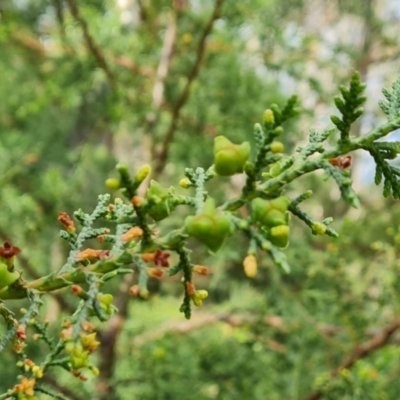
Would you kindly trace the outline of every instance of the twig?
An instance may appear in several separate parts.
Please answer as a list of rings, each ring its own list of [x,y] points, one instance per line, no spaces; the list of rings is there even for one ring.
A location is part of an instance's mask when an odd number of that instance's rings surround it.
[[[98,65],[105,73],[109,82],[111,87],[115,90],[115,78],[108,64],[107,63],[104,55],[93,39],[89,32],[88,26],[86,21],[81,15],[78,7],[74,0],[66,0],[72,15],[81,27],[85,41],[89,50],[95,59]]]
[[[224,0],[216,0],[214,10],[209,21],[204,30],[198,45],[195,62],[190,72],[185,86],[172,112],[172,119],[164,140],[164,144],[160,152],[157,156],[157,161],[153,175],[155,178],[161,174],[165,167],[169,152],[180,118],[180,114],[183,107],[188,100],[192,84],[199,74],[201,64],[203,60],[206,46],[206,40],[213,28],[215,20],[220,17],[220,13]]]
[[[56,16],[59,28],[60,35],[63,42],[65,42],[66,37],[65,32],[65,25],[63,11],[63,5],[61,1],[59,0],[51,0],[54,5],[56,12]]]
[[[161,109],[163,105],[165,84],[165,81],[167,77],[172,60],[174,45],[175,47],[177,28],[177,17],[175,12],[171,12],[169,24],[164,38],[163,47],[161,52],[161,56],[152,93],[152,102],[151,111],[146,115],[145,130],[147,134],[144,139],[144,147],[146,144],[150,154],[148,154],[149,161],[154,158],[155,150],[155,142],[151,139],[154,135],[153,131],[159,119]]]
[[[356,347],[349,356],[345,358],[339,366],[339,367],[332,371],[330,375],[331,380],[337,377],[343,369],[350,369],[358,360],[366,357],[375,351],[389,344],[389,342],[393,335],[400,327],[400,317],[390,325],[385,328],[382,332],[378,334],[370,340]],[[304,400],[318,400],[322,398],[323,394],[319,391],[315,391],[307,396]]]
[[[79,396],[67,387],[60,385],[57,381],[57,380],[50,376],[46,374],[43,378],[43,380],[55,389],[57,390],[66,396],[71,400],[83,400],[84,398]]]
[[[142,21],[146,21],[148,18],[149,17],[148,12],[145,7],[142,1],[140,0],[137,1],[137,2],[140,12],[140,16]]]
[[[114,62],[118,65],[123,67],[131,71],[150,78],[154,76],[155,72],[152,67],[146,66],[140,66],[134,62],[129,58],[123,55],[117,55],[115,56],[114,57]]]
[[[39,280],[40,276],[36,270],[29,261],[23,254],[19,254],[17,258],[23,269],[31,278]],[[56,293],[50,293],[58,303],[61,309],[68,312],[72,314],[76,309],[70,305],[60,294]],[[6,242],[12,242],[6,233],[0,229],[0,237],[1,241]]]
[[[174,322],[167,323],[167,324],[159,329],[152,332],[146,332],[143,334],[135,337],[133,341],[134,346],[140,347],[147,343],[161,338],[170,333],[186,334],[198,329],[222,322],[232,326],[233,327],[237,327],[258,322],[260,322],[283,331],[287,330],[281,317],[277,316],[269,316],[258,318],[256,316],[232,314],[216,314],[196,313],[191,320]]]
[[[38,40],[37,39],[17,31],[18,32],[14,32],[10,35],[10,39],[15,41],[21,45],[25,48],[33,51],[40,54],[41,55],[45,55],[46,51],[46,49],[44,45]]]
[[[42,56],[46,56],[46,55],[52,52],[44,46],[41,42],[34,38],[25,34],[18,32],[13,32],[10,37],[19,44],[28,49],[34,51]],[[113,61],[118,65],[126,69],[144,76],[147,77],[154,77],[155,73],[152,67],[146,66],[141,66],[132,61],[131,59],[123,55],[113,55]],[[64,50],[67,54],[73,54],[73,50],[69,47],[65,47]]]
[[[281,316],[275,315],[261,317],[257,317],[253,315],[245,315],[224,313],[218,314],[196,313],[191,320],[183,321],[173,321],[166,324],[159,329],[152,332],[146,332],[136,337],[133,341],[133,345],[139,347],[147,343],[161,338],[167,334],[172,333],[185,334],[195,330],[215,324],[220,322],[225,323],[233,327],[239,327],[245,325],[252,325],[257,323],[261,323],[277,329],[283,332],[288,332],[290,329]],[[315,324],[315,329],[325,337],[332,337],[347,332],[344,328],[337,326],[330,325],[322,323]],[[291,322],[290,325],[298,325],[298,322]],[[368,331],[367,335],[372,335]]]
[[[177,27],[176,16],[173,11],[170,16],[171,20],[168,26],[165,36],[160,60],[159,65],[157,69],[156,80],[153,88],[152,95],[152,102],[153,108],[160,108],[163,99],[164,91],[165,84],[164,83],[167,76],[172,58],[173,50],[175,43],[176,39]]]
[[[101,333],[101,343],[99,351],[101,359],[100,364],[100,377],[97,387],[100,399],[109,399],[114,385],[110,383],[114,373],[114,368],[117,356],[116,351],[116,346],[118,341],[119,335],[128,316],[129,310],[129,287],[133,278],[132,274],[125,277],[125,282],[119,287],[120,295],[115,302],[119,312],[113,315],[110,319],[107,325],[107,330]]]

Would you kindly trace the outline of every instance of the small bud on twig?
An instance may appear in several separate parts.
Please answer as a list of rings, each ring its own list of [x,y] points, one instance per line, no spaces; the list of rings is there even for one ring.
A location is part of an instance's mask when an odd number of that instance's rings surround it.
[[[351,167],[352,158],[351,155],[345,155],[347,156],[338,157],[330,159],[329,158],[329,163],[334,166],[336,166],[341,169],[346,169],[350,167]]]
[[[66,212],[60,212],[58,216],[58,221],[62,224],[63,224],[66,229],[67,232],[70,233],[74,233],[76,229],[73,221],[70,217]]]

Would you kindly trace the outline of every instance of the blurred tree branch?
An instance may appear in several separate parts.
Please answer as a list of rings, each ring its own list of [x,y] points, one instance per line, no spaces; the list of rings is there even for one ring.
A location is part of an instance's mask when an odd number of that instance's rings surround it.
[[[170,322],[158,329],[151,332],[147,331],[143,334],[136,336],[133,340],[134,347],[140,347],[147,343],[161,338],[170,333],[181,334],[187,334],[193,331],[213,325],[221,322],[232,326],[233,327],[238,327],[249,324],[251,325],[258,322],[275,328],[286,333],[287,328],[284,324],[283,319],[278,316],[274,316],[258,317],[251,315],[227,314],[228,313],[216,314],[197,313],[191,320]]]
[[[176,40],[177,28],[177,18],[175,12],[171,12],[170,17],[170,22],[167,29],[164,39],[163,47],[162,48],[160,61],[157,69],[156,78],[152,93],[152,107],[158,109],[161,107],[164,95],[165,81],[168,75],[169,70],[172,59],[173,51]]]
[[[110,383],[111,378],[113,377],[116,359],[116,349],[119,336],[123,327],[124,323],[128,316],[129,306],[129,287],[133,276],[129,275],[125,277],[125,281],[119,286],[119,295],[115,302],[116,305],[119,311],[110,318],[105,331],[101,332],[101,342],[99,350],[100,360],[100,374],[97,387],[100,398],[104,400],[111,399],[114,385]]]
[[[37,52],[43,56],[47,56],[50,52],[38,39],[21,32],[12,32],[11,38],[15,41],[20,45],[30,50]],[[155,73],[152,67],[146,66],[140,66],[134,62],[126,56],[113,54],[113,60],[117,65],[122,67],[135,73],[137,73],[146,77],[154,77]],[[68,53],[73,53],[72,48],[71,47],[63,49]]]
[[[110,68],[103,53],[95,42],[95,41],[89,32],[88,25],[86,21],[82,16],[77,5],[74,0],[66,0],[72,15],[81,27],[85,41],[89,51],[90,51],[96,61],[98,65],[105,73],[110,85],[115,91],[116,85],[115,77]]]
[[[345,369],[349,369],[354,366],[357,361],[368,356],[375,351],[389,344],[391,339],[393,335],[400,327],[400,318],[398,318],[388,326],[379,333],[375,335],[372,339],[354,348],[350,355],[346,357],[338,367],[330,373],[330,378],[331,380],[335,378],[339,375],[341,371]],[[322,398],[323,394],[319,391],[315,391],[308,395],[304,400],[318,400]]]
[[[140,17],[142,21],[146,21],[148,18],[148,14],[147,10],[144,5],[142,0],[137,0],[137,2],[140,12]]]
[[[58,381],[54,378],[48,375],[45,375],[43,379],[43,380],[55,389],[60,392],[71,400],[84,400],[84,398],[78,395],[70,389],[69,388],[58,383]]]
[[[188,76],[186,84],[179,98],[172,111],[172,120],[165,136],[163,146],[156,158],[156,163],[154,171],[154,180],[163,172],[169,154],[169,150],[173,140],[179,122],[182,109],[189,97],[192,84],[197,77],[199,73],[204,56],[206,47],[206,40],[212,31],[215,21],[220,18],[222,6],[225,0],[216,0],[213,12],[203,32],[197,47],[196,59],[192,68]]]
[[[275,315],[266,316],[262,317],[253,315],[247,315],[223,313],[217,314],[197,313],[191,320],[170,322],[158,329],[151,332],[148,331],[136,337],[133,341],[134,346],[140,347],[146,343],[159,339],[170,333],[186,334],[201,328],[209,327],[211,325],[219,323],[225,323],[233,327],[240,327],[246,325],[253,325],[259,323],[275,328],[284,333],[290,333],[290,328],[281,316]],[[315,324],[315,329],[323,335],[328,337],[332,337],[346,332],[345,328],[321,323]],[[293,325],[298,325],[299,321],[293,323]]]
[[[61,1],[62,0],[54,0],[51,2],[53,2],[56,12],[56,16],[59,28],[59,31],[62,42],[64,43],[66,38],[65,29],[64,13],[63,9],[63,5]]]

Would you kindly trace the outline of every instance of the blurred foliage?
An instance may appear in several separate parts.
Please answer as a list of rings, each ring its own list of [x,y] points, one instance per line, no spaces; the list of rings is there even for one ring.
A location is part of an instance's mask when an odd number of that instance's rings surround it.
[[[356,346],[368,341],[399,316],[400,205],[392,200],[384,201],[360,178],[361,209],[349,211],[331,184],[312,176],[302,178],[299,187],[311,187],[316,195],[304,209],[317,218],[333,216],[340,239],[315,238],[300,224],[295,223],[288,255],[293,272],[283,276],[268,259],[260,260],[257,277],[248,280],[241,265],[249,243],[239,237],[227,244],[218,256],[207,255],[201,247],[193,249],[197,258],[212,267],[212,276],[203,278],[211,297],[185,328],[178,312],[180,287],[176,279],[151,280],[152,295],[148,302],[133,299],[116,348],[117,356],[108,399],[303,399],[314,390],[321,390],[325,399],[397,399],[400,392],[398,378],[399,336],[394,335],[391,343],[327,382],[330,371],[334,371]],[[104,181],[118,159],[127,162],[134,169],[146,162],[155,163],[180,97],[197,58],[202,35],[215,5],[213,1],[105,1],[95,0],[75,1],[90,37],[107,64],[108,75],[89,45],[81,25],[71,12],[70,1],[1,0],[0,7],[0,238],[20,246],[27,275],[43,275],[61,267],[69,251],[57,237],[57,212],[93,208],[97,194],[105,191]],[[396,1],[330,2],[319,0],[226,0],[207,40],[204,55],[181,113],[161,179],[166,185],[183,175],[184,166],[209,166],[212,162],[212,140],[221,133],[235,141],[251,140],[250,129],[271,102],[283,103],[292,92],[299,92],[310,117],[291,123],[285,145],[289,150],[304,139],[312,117],[327,121],[335,88],[357,68],[375,91],[377,80],[381,87],[398,73],[399,36],[394,28],[400,15]],[[103,381],[94,379],[83,384],[58,370],[49,386],[72,389],[77,399],[101,397]],[[155,101],[153,92],[168,26],[176,20],[176,35],[161,102]],[[11,352],[0,355],[0,393],[12,386],[17,371]],[[366,105],[367,114],[353,134],[363,134],[363,124],[375,125],[382,115],[376,106],[376,93],[373,105]],[[54,299],[47,300],[46,311],[51,324],[65,315]],[[210,183],[210,189],[224,197],[229,179]],[[178,225],[184,216],[178,212],[165,224]],[[29,349],[33,357],[42,347],[30,342]],[[117,283],[109,283],[112,293],[121,290]],[[68,293],[60,293],[69,303],[76,301]],[[242,182],[232,180],[239,190]],[[24,302],[15,302],[16,310]]]

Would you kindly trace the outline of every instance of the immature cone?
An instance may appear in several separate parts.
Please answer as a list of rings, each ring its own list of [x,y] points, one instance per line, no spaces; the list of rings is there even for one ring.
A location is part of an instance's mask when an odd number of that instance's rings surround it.
[[[265,124],[269,125],[274,123],[275,122],[274,118],[274,114],[272,110],[270,109],[266,109],[264,112],[263,119]]]
[[[271,152],[276,153],[282,153],[284,151],[284,147],[283,143],[276,141],[271,143],[270,148]]]
[[[120,180],[115,178],[108,178],[105,182],[106,187],[111,190],[116,190],[120,188],[121,184]]]
[[[146,198],[153,202],[148,209],[148,213],[155,221],[159,221],[164,219],[171,213],[170,206],[168,196],[168,190],[162,187],[157,181],[151,180],[149,189],[148,189]]]
[[[35,394],[34,387],[36,383],[36,379],[28,379],[27,377],[23,376],[21,379],[21,383],[18,384],[14,386],[14,391],[19,394],[18,395],[18,399],[35,399],[34,394]]]
[[[249,142],[244,142],[239,145],[234,144],[224,136],[217,136],[214,140],[214,163],[215,171],[218,175],[225,176],[230,176],[242,172],[244,164],[248,160],[250,153],[250,146]]]
[[[207,290],[196,290],[195,296],[199,298],[200,300],[204,300],[208,297],[208,293]]]
[[[200,265],[194,265],[192,268],[192,272],[195,272],[201,275],[208,275],[208,268],[204,266]]]
[[[191,180],[190,182],[189,178],[186,177],[182,178],[179,182],[179,186],[181,186],[183,188],[188,189],[188,188],[193,185],[191,185]]]
[[[130,229],[121,236],[121,241],[124,242],[129,242],[137,238],[140,238],[143,234],[143,230],[139,227],[134,227]]]
[[[98,293],[97,295],[97,299],[101,308],[104,312],[110,316],[114,313],[114,309],[112,304],[113,298],[112,294],[106,293]]]
[[[282,171],[282,167],[280,162],[278,161],[269,166],[269,170],[268,172],[264,172],[263,171],[262,176],[268,178],[273,178],[279,175]]]
[[[326,231],[327,228],[325,224],[318,222],[314,222],[311,227],[312,228],[312,232],[317,235],[324,235]]]
[[[285,248],[288,246],[289,242],[289,236],[290,230],[289,226],[285,225],[280,225],[272,228],[271,227],[270,233],[271,237],[270,238],[271,242],[276,246],[281,248]]]
[[[208,292],[205,290],[196,290],[191,296],[193,302],[196,307],[200,307],[202,304],[203,300],[205,300],[208,296]]]
[[[135,178],[135,182],[138,184],[142,183],[147,177],[151,172],[151,168],[148,164],[144,164],[137,172]]]
[[[90,366],[89,365],[89,360],[88,362],[89,352],[85,350],[84,350],[81,344],[72,344],[71,342],[71,345],[65,347],[66,352],[70,354],[69,361],[71,365],[72,369],[76,370]]]
[[[82,346],[84,350],[86,350],[90,353],[92,353],[97,349],[100,344],[100,342],[96,340],[96,332],[94,332],[89,334],[85,333],[81,333],[80,336],[80,341]]]
[[[287,211],[291,200],[286,197],[282,196],[272,200],[266,200],[259,198],[254,199],[252,202],[252,216],[255,221],[260,223],[263,226],[271,228],[275,226],[283,225],[287,225],[289,221],[289,214]]]
[[[251,254],[247,255],[243,262],[244,271],[247,277],[252,278],[254,278],[257,274],[258,267],[257,262],[257,260],[254,254]]]
[[[186,218],[185,223],[186,232],[191,236],[195,237],[198,240],[203,243],[213,252],[215,252],[220,249],[224,241],[232,232],[232,228],[230,218],[225,214],[215,209],[214,200],[210,198],[207,200],[202,214],[195,216],[190,216]]]

